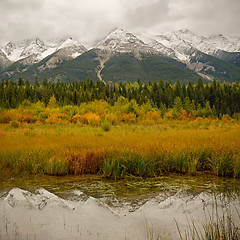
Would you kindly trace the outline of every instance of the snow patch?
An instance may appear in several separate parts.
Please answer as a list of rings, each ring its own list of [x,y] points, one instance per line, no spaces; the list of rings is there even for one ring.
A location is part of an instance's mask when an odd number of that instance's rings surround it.
[[[73,59],[74,58],[75,58],[81,55],[81,54],[82,53],[76,52],[71,55]]]
[[[186,55],[182,54],[178,52],[176,52],[176,56],[179,60],[184,62],[189,61],[189,57]]]
[[[2,50],[10,61],[15,62],[29,57],[30,56],[34,56],[33,63],[38,62],[44,58],[48,56],[61,49],[70,47],[81,48],[83,52],[84,51],[86,50],[84,46],[79,42],[75,40],[74,41],[71,37],[67,37],[67,38],[52,40],[47,40],[43,41],[37,38],[35,39],[29,39],[21,41],[15,42],[9,42]],[[77,51],[78,52],[72,53],[71,51],[70,55],[74,58],[82,54]]]

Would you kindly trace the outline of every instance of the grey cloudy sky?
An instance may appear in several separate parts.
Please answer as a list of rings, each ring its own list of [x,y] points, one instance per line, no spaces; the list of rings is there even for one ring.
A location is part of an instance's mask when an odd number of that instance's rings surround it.
[[[158,33],[180,29],[187,28],[198,34],[208,35],[215,33],[220,33],[240,36],[240,0],[139,0],[0,0],[0,42],[36,37],[45,38],[52,38],[65,35],[69,35],[84,42],[96,41],[102,38],[115,27],[119,27],[129,31],[143,31],[151,33]]]

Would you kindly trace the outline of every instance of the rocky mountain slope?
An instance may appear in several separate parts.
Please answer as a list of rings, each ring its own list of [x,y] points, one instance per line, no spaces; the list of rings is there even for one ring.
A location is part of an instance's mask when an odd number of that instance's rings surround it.
[[[21,77],[32,79],[38,76],[41,82],[43,77],[47,77],[53,81],[57,78],[66,81],[82,80],[82,78],[90,77],[94,80],[99,79],[103,81],[134,81],[139,78],[145,81],[150,80],[167,80],[194,81],[201,77],[209,81],[215,79],[221,82],[240,82],[240,39],[237,37],[232,37],[220,35],[214,35],[207,37],[199,36],[188,30],[181,30],[155,35],[127,32],[121,29],[115,29],[96,45],[92,50],[88,50],[79,42],[69,37],[61,39],[43,41],[38,38],[9,43],[0,49],[0,79],[17,79]]]
[[[199,36],[195,34],[188,30],[181,30],[172,32],[166,33],[153,36],[144,34],[140,34],[138,35],[143,41],[147,43],[151,46],[156,49],[162,54],[173,58],[187,65],[189,69],[193,70],[198,73],[202,77],[211,80],[214,78],[221,81],[240,81],[239,73],[240,61],[240,52],[238,52],[239,39],[229,37],[228,49],[234,52],[225,52],[227,44],[223,43],[228,40],[226,37],[218,38],[214,38],[212,35],[208,38]],[[167,47],[167,49],[161,47],[163,46]],[[159,44],[156,43],[160,43],[160,48],[158,48]]]
[[[32,39],[16,42],[11,42],[6,45],[2,50],[7,58],[13,62],[13,65],[8,64],[1,74],[2,78],[10,78],[22,73],[28,70],[32,66],[38,63],[45,58],[44,65],[37,66],[40,72],[50,68],[54,68],[64,61],[71,60],[77,57],[83,53],[88,50],[78,41],[72,39],[71,37],[61,39],[57,40],[49,40],[45,42],[39,39]]]
[[[2,50],[0,50],[0,72],[1,70],[1,69],[6,67],[12,64],[12,62],[10,61]]]
[[[48,40],[44,41],[39,39],[40,38],[21,40],[23,41],[9,42],[4,48],[3,46],[2,51],[10,61],[15,62],[32,56],[33,62],[31,63],[35,63],[38,62],[44,58],[61,49],[68,47],[81,47],[85,49],[83,50],[86,50],[78,41],[74,40],[70,37],[65,38],[52,40]],[[79,55],[77,51],[72,53],[72,58],[79,56],[82,52],[79,53]]]

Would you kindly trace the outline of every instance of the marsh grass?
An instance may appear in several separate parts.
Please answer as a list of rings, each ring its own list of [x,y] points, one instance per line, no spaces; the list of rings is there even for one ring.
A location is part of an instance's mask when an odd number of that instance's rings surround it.
[[[193,221],[188,221],[188,230],[185,236],[182,234],[177,222],[175,221],[177,229],[179,234],[179,238],[182,240],[240,240],[240,216],[236,207],[235,209],[237,217],[234,217],[232,212],[229,208],[227,211],[222,210],[221,214],[218,205],[216,201],[215,206],[215,211],[211,216],[210,213],[205,213],[206,219],[205,223],[197,223]]]
[[[48,149],[29,149],[26,151],[25,149],[13,150],[15,151],[9,150],[0,152],[0,163],[3,171],[7,171],[12,173],[12,175],[34,174],[40,174],[63,175],[59,167],[62,167],[60,163],[62,161],[58,160],[53,161],[54,150]]]
[[[199,239],[214,240],[239,240],[240,238],[240,231],[239,227],[237,227],[231,217],[232,216],[223,216],[222,219],[219,220],[215,222],[216,221],[210,220],[211,221],[207,224],[203,225],[204,233]]]
[[[163,238],[160,236],[155,237],[154,231],[150,228],[148,224],[146,224],[146,240],[163,240],[167,238]]]
[[[31,174],[38,174],[61,175],[72,174],[76,175],[83,174],[94,174],[98,173],[107,178],[120,179],[126,176],[155,177],[164,174],[172,173],[189,174],[193,175],[205,172],[219,176],[235,177],[240,178],[240,125],[230,125],[228,131],[223,131],[221,127],[207,129],[194,129],[184,128],[182,123],[176,122],[177,127],[172,130],[166,122],[161,125],[151,126],[132,125],[112,126],[111,131],[104,132],[101,127],[89,126],[65,125],[42,125],[38,126],[28,125],[18,128],[12,128],[8,126],[3,126],[0,141],[0,172],[8,172],[15,175],[26,173]]]
[[[142,177],[155,177],[159,176],[163,174],[172,173],[177,173],[194,175],[201,172],[206,171],[212,174],[219,176],[224,176],[233,177],[239,176],[239,161],[235,166],[233,154],[227,153],[221,153],[221,155],[214,155],[209,151],[204,151],[204,150],[195,152],[190,150],[189,151],[179,152],[175,153],[175,152],[162,151],[156,152],[152,154],[141,155],[137,153],[128,152],[116,153],[109,153],[105,154],[103,166],[101,172],[105,177],[110,178],[119,179],[127,175],[130,175]]]
[[[239,160],[234,166],[234,162],[228,152],[226,155],[216,156],[210,154],[207,158],[207,162],[200,162],[201,157],[202,155],[206,156],[206,152],[199,153],[198,151],[199,156],[190,151],[181,153],[167,152],[162,151],[151,154],[142,155],[134,152],[118,152],[114,151],[100,152],[93,152],[89,151],[83,152],[74,152],[74,150],[70,150],[66,152],[57,151],[53,149],[34,149],[26,151],[26,150],[6,151],[0,152],[0,164],[2,169],[10,170],[15,176],[24,172],[30,174],[46,174],[59,176],[69,174],[77,175],[84,174],[95,174],[99,173],[107,178],[120,179],[126,176],[155,177],[169,173],[177,173],[194,175],[204,171],[220,176],[239,177]]]
[[[111,129],[111,124],[112,126],[111,122],[105,119],[105,120],[102,121],[100,127],[101,125],[102,130],[107,132],[108,131],[112,130]]]

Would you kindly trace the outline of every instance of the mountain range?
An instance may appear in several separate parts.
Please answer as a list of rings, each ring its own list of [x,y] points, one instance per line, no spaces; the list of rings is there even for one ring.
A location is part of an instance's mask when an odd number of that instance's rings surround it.
[[[133,33],[125,31],[121,29],[115,29],[94,46],[88,49],[79,42],[68,36],[61,39],[43,40],[38,38],[12,42],[0,47],[0,79],[9,79],[18,80],[19,76],[24,79],[28,78],[31,83],[35,82],[36,75],[40,83],[45,77],[51,81],[55,81],[60,80],[66,82],[78,81],[87,78],[95,81],[100,80],[106,82],[133,82],[139,79],[143,81],[166,80],[185,82],[191,81],[196,82],[200,77],[207,81],[211,81],[215,79],[220,82],[240,82],[240,38],[227,36],[220,34],[206,37],[200,36],[188,30],[180,30],[156,35],[152,35],[144,33]]]

